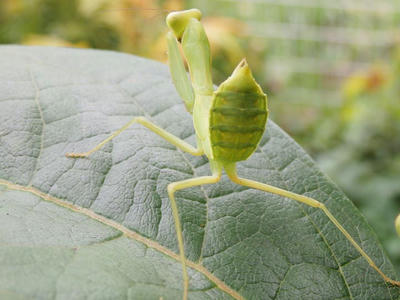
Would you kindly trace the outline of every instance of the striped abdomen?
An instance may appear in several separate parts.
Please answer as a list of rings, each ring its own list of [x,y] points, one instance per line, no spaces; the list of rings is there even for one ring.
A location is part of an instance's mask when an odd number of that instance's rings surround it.
[[[267,106],[267,99],[265,94],[256,89],[233,91],[224,89],[215,91],[212,107],[210,113],[210,141],[214,159],[221,161],[230,162],[245,160],[254,152],[264,132],[268,113]]]

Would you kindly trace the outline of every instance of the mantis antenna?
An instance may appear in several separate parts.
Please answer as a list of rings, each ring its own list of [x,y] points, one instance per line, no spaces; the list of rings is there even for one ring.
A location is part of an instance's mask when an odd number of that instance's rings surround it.
[[[364,258],[372,268],[382,276],[385,281],[396,286],[400,286],[400,282],[392,279],[385,275],[364,250],[356,242],[323,203],[309,197],[278,188],[267,184],[239,177],[236,170],[236,163],[247,159],[256,149],[264,132],[268,114],[267,103],[267,97],[254,79],[250,69],[245,59],[240,62],[229,78],[214,91],[211,75],[211,59],[209,42],[200,21],[201,13],[197,8],[184,11],[172,12],[167,17],[166,21],[170,31],[167,35],[169,62],[173,82],[189,113],[193,115],[193,120],[197,141],[197,148],[164,130],[143,117],[136,117],[91,150],[83,153],[67,153],[66,157],[87,157],[132,125],[138,123],[146,127],[180,149],[193,155],[206,155],[210,163],[211,175],[193,178],[169,184],[167,189],[172,211],[176,231],[183,277],[183,299],[187,300],[189,289],[189,277],[187,271],[182,231],[179,214],[174,195],[176,191],[196,186],[215,183],[219,181],[223,170],[234,183],[289,198],[321,210]],[[184,57],[188,65],[190,76],[190,81],[185,70],[183,60],[179,51],[179,43],[182,48]],[[400,216],[395,223],[400,227]]]

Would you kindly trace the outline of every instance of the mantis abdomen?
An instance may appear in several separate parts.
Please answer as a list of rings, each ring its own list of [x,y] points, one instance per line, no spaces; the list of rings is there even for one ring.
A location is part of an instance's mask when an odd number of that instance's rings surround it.
[[[268,114],[267,103],[267,97],[262,91],[260,87],[255,81],[245,59],[238,66],[233,73],[218,89],[214,94],[210,114],[210,122],[209,126],[211,147],[213,154],[213,158],[218,161],[227,162],[233,162],[245,160],[255,151],[260,140],[264,132]],[[244,80],[247,84],[239,84]]]

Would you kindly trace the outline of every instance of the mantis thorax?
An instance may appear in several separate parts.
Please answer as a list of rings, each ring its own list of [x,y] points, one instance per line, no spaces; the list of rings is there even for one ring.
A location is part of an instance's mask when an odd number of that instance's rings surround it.
[[[174,34],[176,39],[181,42],[182,48],[189,70],[192,83],[191,87],[194,95],[193,100],[185,99],[185,94],[181,93],[187,107],[193,108],[193,119],[198,141],[208,158],[223,163],[230,163],[247,159],[255,150],[263,134],[268,114],[267,105],[267,99],[261,88],[254,79],[246,60],[242,60],[228,79],[214,92],[211,76],[211,58],[209,41],[199,20],[202,15],[196,10],[189,10],[169,15],[166,22]],[[172,45],[168,48],[173,52],[176,47]],[[182,79],[187,75],[181,75]]]

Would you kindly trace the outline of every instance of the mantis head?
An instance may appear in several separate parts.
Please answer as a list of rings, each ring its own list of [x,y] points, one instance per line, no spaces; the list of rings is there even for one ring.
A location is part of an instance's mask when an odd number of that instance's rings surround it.
[[[189,10],[173,12],[169,14],[168,15],[166,19],[167,26],[169,27],[174,34],[177,40],[180,41],[182,37],[184,31],[187,26],[188,22],[193,18],[194,18],[200,21],[202,15],[200,10],[196,9],[189,9]]]

